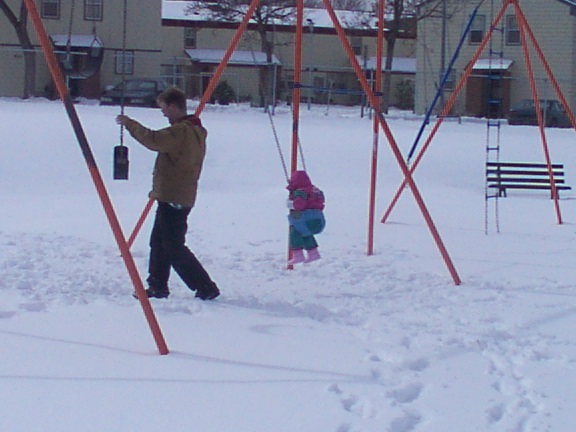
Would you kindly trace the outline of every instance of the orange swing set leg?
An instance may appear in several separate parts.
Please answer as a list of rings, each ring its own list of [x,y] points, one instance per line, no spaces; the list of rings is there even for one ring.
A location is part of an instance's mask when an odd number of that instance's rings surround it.
[[[47,64],[75,133],[89,171],[103,206],[104,210],[128,272],[158,348],[159,353],[163,355],[168,354],[169,351],[151,306],[127,243],[124,237],[121,227],[90,147],[72,100],[65,83],[56,58],[37,9],[34,0],[24,0],[34,27],[38,35]]]

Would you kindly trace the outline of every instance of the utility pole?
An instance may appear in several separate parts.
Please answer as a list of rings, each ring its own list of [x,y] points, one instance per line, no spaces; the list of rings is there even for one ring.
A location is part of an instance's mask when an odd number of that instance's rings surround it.
[[[446,4],[447,0],[442,0],[442,23],[441,46],[441,68],[439,77],[443,77],[445,72],[446,64],[446,31],[447,15]],[[441,105],[443,110],[445,105],[444,90],[445,89],[441,89]]]

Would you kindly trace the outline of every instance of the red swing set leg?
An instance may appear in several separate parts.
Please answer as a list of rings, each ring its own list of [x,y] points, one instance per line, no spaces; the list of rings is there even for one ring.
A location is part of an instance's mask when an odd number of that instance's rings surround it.
[[[434,240],[456,285],[460,284],[461,280],[418,189],[412,177],[412,172],[405,162],[394,138],[379,108],[380,97],[375,95],[364,76],[343,29],[329,1],[323,0],[326,8],[360,82],[376,114],[374,122],[374,140],[371,199],[374,200],[375,177],[378,137],[378,131],[381,127],[385,134],[404,176],[404,181],[410,188],[426,222]],[[294,82],[293,95],[293,118],[291,164],[291,173],[297,169],[297,155],[299,132],[299,117],[302,56],[303,0],[297,0],[297,8],[295,42]],[[260,0],[253,0],[226,53],[208,87],[196,112],[198,116],[215,87],[235,48]],[[369,223],[369,240],[368,253],[372,254],[373,219],[373,202],[370,209],[371,215]],[[131,240],[136,236],[137,232],[151,207],[150,203],[148,203],[134,233],[130,236]],[[379,5],[380,13],[383,14],[383,0],[380,0]],[[288,247],[288,258],[291,259],[291,252]],[[289,264],[288,269],[293,268]]]
[[[118,219],[93,155],[72,100],[65,83],[52,47],[35,4],[33,0],[24,0],[40,42],[51,74],[73,128],[90,173],[114,236],[146,317],[159,351],[163,355],[168,354],[169,351],[151,306],[133,258],[129,250],[128,244],[125,239]]]

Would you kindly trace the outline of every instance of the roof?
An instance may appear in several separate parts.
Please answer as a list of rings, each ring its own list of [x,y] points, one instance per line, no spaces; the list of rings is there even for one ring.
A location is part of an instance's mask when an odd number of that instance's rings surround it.
[[[164,0],[162,4],[162,20],[181,20],[196,21],[200,22],[209,20],[208,14],[191,13],[187,11],[187,6],[192,3],[197,3],[193,1],[172,1]],[[304,24],[309,25],[311,21],[314,27],[321,28],[333,28],[333,23],[326,9],[319,9],[305,8],[304,15]],[[348,22],[357,22],[358,12],[337,10],[335,12],[341,23]],[[377,28],[377,15],[370,12],[366,12],[370,27]],[[285,22],[278,21],[270,23],[277,25],[288,24]]]
[[[401,73],[416,74],[416,59],[408,57],[393,57],[391,72],[396,73]],[[376,62],[377,58],[373,56],[367,59],[365,69],[368,70],[375,70],[376,66]],[[361,66],[365,65],[364,64],[364,60],[362,56],[355,56]],[[385,71],[385,58],[383,58],[382,66],[382,70]]]
[[[491,69],[496,70],[508,70],[512,66],[513,60],[509,59],[478,59],[472,68],[474,70],[487,70]]]
[[[233,52],[228,63],[230,65],[257,66],[255,65],[267,65],[266,55],[264,52],[256,51],[245,51],[237,50]],[[221,63],[226,51],[222,49],[186,49],[185,52],[192,62],[196,62],[210,64],[217,64]],[[272,60],[272,64],[280,65],[281,63],[277,57],[273,55]]]
[[[50,37],[55,46],[66,47],[68,43],[69,38],[71,46],[80,48],[103,47],[102,41],[97,37],[93,35],[70,35],[67,34],[63,35],[50,35]]]

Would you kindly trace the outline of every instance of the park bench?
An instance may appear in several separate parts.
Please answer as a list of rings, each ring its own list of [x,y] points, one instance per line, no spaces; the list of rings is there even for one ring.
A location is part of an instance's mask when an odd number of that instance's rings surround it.
[[[486,167],[487,184],[488,188],[497,189],[498,197],[507,197],[507,189],[552,190],[547,164],[545,163],[488,161]],[[552,164],[552,169],[554,182],[559,195],[559,190],[569,190],[572,188],[565,184],[563,164]]]

